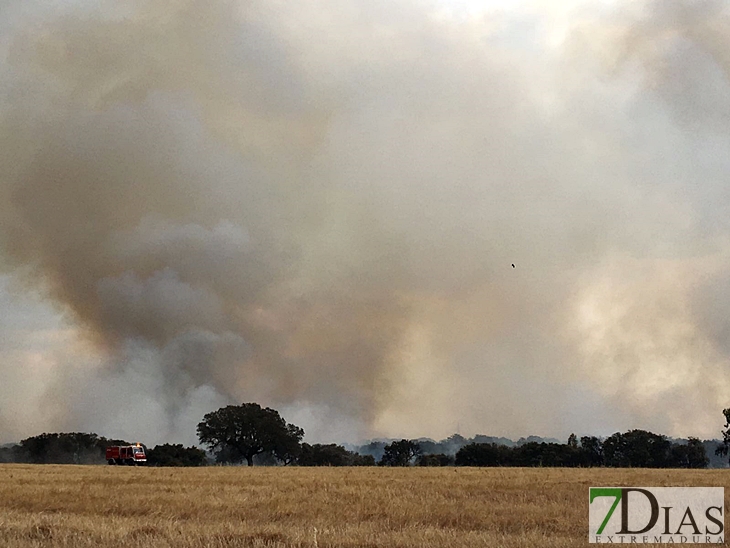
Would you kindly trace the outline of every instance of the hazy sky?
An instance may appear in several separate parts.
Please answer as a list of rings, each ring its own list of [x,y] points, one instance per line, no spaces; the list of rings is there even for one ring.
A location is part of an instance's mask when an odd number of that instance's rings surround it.
[[[226,404],[253,401],[275,407],[316,441],[352,441],[376,436],[527,435],[607,434],[638,427],[676,436],[717,437],[730,394],[730,9],[717,0],[610,1],[324,0],[61,1],[5,0],[0,7],[0,443],[48,431],[86,431],[148,443],[195,442],[195,426],[204,414]]]

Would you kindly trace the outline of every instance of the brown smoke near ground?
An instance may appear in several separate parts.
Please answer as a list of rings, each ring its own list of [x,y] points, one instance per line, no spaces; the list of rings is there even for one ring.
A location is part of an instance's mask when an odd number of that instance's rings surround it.
[[[639,426],[677,435],[713,435],[722,408],[730,403],[728,325],[728,160],[730,99],[728,11],[721,2],[578,4],[566,12],[538,4],[462,17],[438,3],[400,2],[152,1],[98,1],[47,7],[41,1],[0,3],[0,37],[0,242],[7,275],[3,294],[35,295],[7,310],[32,310],[54,317],[47,333],[30,322],[18,349],[6,348],[0,371],[0,440],[55,429],[85,429],[116,437],[190,441],[201,415],[229,402],[255,401],[277,407],[316,438],[338,441],[373,435],[444,436],[460,428],[466,433],[568,435]],[[4,331],[13,334],[14,316],[7,316]]]

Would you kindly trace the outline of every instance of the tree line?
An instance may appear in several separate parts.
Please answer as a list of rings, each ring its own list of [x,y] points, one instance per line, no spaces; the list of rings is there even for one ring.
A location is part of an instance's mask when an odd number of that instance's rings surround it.
[[[604,440],[587,435],[578,439],[573,434],[566,444],[532,442],[513,448],[492,444],[469,444],[458,451],[455,457],[456,466],[579,467],[614,467],[621,468],[636,467],[659,468],[706,468],[709,462],[704,446],[699,439],[691,438],[685,443],[673,443],[664,436],[641,430],[631,430],[624,433],[616,433]]]
[[[592,436],[577,437],[573,433],[566,443],[540,441],[534,438],[522,439],[516,444],[507,439],[477,436],[471,440],[455,435],[441,442],[405,439],[388,442],[372,442],[353,451],[336,444],[310,444],[302,441],[304,429],[285,421],[276,410],[253,403],[227,406],[205,415],[197,427],[198,440],[206,450],[193,446],[187,448],[180,444],[162,444],[146,450],[149,466],[199,466],[216,463],[223,464],[321,466],[466,466],[559,467],[640,467],[663,468],[704,468],[708,466],[708,443],[695,438],[675,442],[665,436],[642,430],[632,430],[622,433],[618,432],[604,439]],[[17,445],[0,448],[0,462],[79,464],[103,463],[105,448],[112,445],[129,445],[127,441],[110,439],[87,433],[45,433],[21,441]],[[713,450],[716,455],[727,457],[730,446],[730,408],[724,412],[726,420],[723,441]]]
[[[93,433],[46,433],[24,439],[18,444],[0,448],[0,463],[55,464],[100,464],[106,462],[105,453],[107,447],[115,445],[132,445],[128,441],[117,439],[109,439]],[[145,448],[149,464],[156,466],[200,466],[208,463],[208,457],[205,451],[196,447],[184,447],[180,444],[162,444],[151,449]]]

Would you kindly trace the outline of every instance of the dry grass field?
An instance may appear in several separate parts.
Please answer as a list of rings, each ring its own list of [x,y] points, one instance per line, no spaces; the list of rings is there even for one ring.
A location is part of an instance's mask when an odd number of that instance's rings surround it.
[[[696,471],[665,470],[464,468],[269,468],[221,467],[187,469],[80,466],[0,465],[0,548],[118,548],[122,546],[188,548],[265,547],[507,547],[529,546],[568,547],[587,545],[587,488],[591,485],[730,486],[730,472],[718,470]]]

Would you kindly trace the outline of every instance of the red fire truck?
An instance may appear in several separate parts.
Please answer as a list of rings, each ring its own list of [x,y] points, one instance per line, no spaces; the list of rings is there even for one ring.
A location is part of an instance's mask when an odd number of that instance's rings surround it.
[[[109,465],[145,465],[147,461],[144,447],[138,443],[137,444],[128,446],[111,446],[106,449],[106,459]]]

